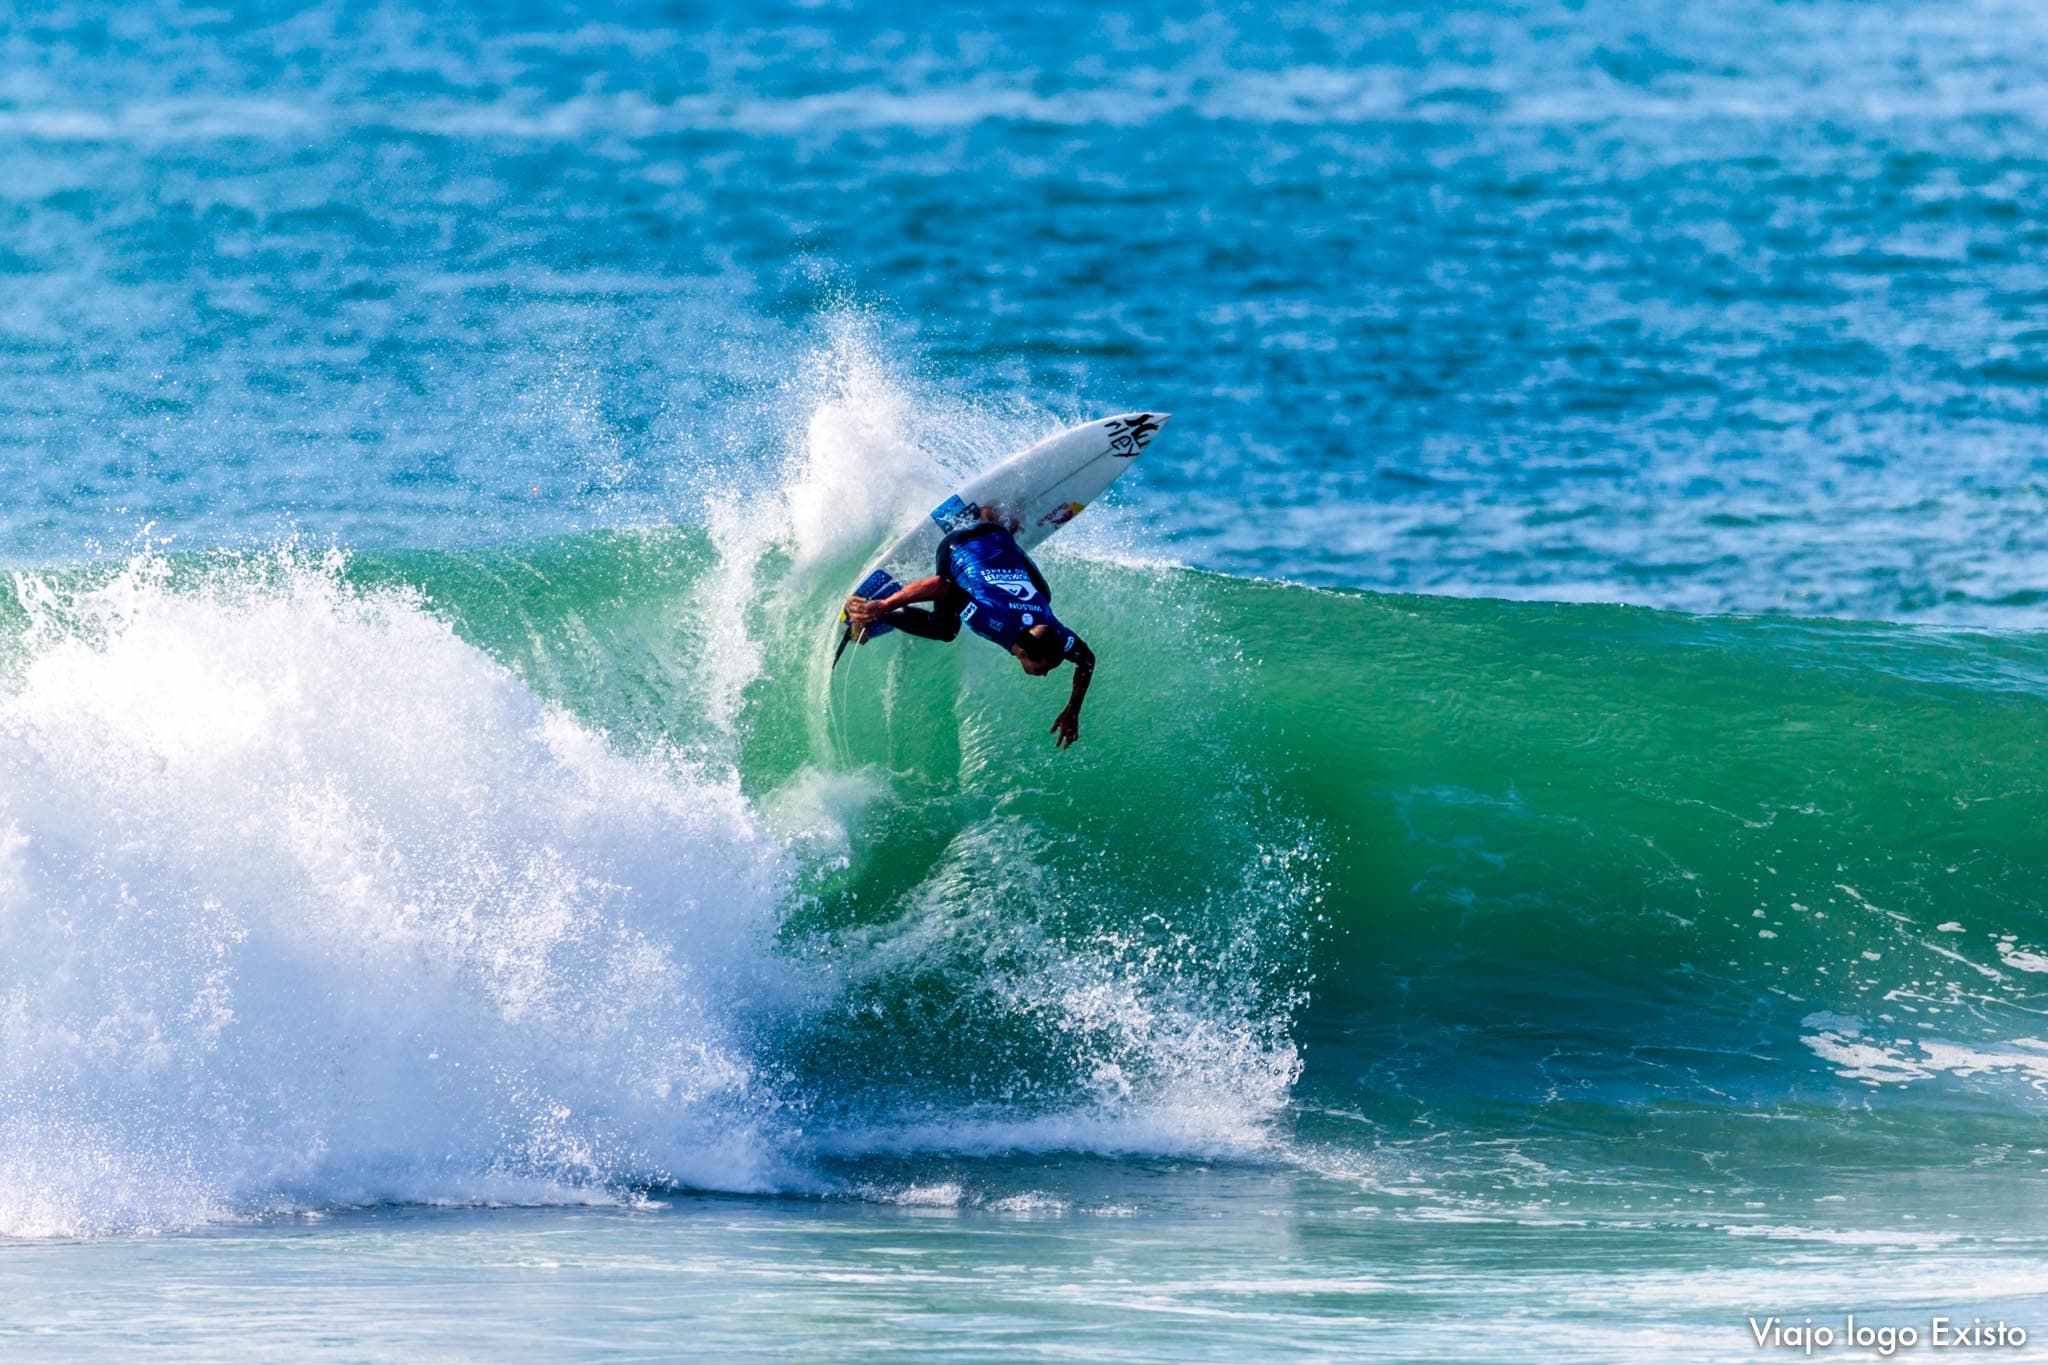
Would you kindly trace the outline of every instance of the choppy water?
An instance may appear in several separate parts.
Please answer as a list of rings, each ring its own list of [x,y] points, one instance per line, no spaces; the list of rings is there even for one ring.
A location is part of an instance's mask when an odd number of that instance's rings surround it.
[[[938,28],[919,10],[805,8],[690,20],[574,9],[35,12],[0,35],[0,987],[0,1342],[73,1354],[597,1355],[609,1349],[1233,1358],[1286,1352],[1525,1359],[1752,1358],[1749,1315],[1920,1325],[1937,1311],[2042,1328],[2044,749],[2041,135],[2039,13],[2003,4],[1824,4],[983,12]],[[866,555],[964,472],[1070,420],[1141,404],[1177,414],[1137,474],[1046,557],[1063,612],[1105,659],[1075,751],[1042,741],[1065,689],[1031,686],[991,651],[883,643],[825,671],[830,609]]]

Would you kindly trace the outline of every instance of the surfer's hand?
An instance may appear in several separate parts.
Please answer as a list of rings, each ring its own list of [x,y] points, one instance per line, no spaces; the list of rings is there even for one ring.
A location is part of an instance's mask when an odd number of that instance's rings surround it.
[[[1058,715],[1050,728],[1050,732],[1056,736],[1056,748],[1066,748],[1078,741],[1078,712],[1070,708],[1063,711]]]
[[[874,601],[855,596],[848,599],[844,609],[847,618],[853,625],[868,625],[884,614],[880,604]]]

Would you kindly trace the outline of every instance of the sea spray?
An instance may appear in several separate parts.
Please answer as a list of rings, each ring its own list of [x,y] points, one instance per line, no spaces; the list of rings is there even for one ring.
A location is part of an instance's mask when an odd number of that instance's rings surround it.
[[[401,1198],[601,1197],[624,1180],[767,1189],[787,1179],[772,1134],[781,1106],[748,1055],[749,1017],[789,994],[788,972],[768,947],[789,867],[730,778],[657,751],[626,758],[432,616],[413,593],[351,589],[339,565],[286,557],[180,575],[155,558],[69,592],[47,577],[16,576],[27,618],[0,720],[0,1233],[180,1225],[226,1212]]]

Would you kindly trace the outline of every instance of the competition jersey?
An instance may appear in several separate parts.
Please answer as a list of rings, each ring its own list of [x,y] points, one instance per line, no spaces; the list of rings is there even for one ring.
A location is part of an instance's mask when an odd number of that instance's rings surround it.
[[[1062,654],[1072,653],[1078,638],[1052,615],[1049,589],[1036,567],[1006,529],[984,522],[948,535],[938,548],[937,574],[957,587],[970,599],[960,612],[960,619],[974,632],[1008,651],[1022,632],[1040,623],[1052,626],[1059,638]]]

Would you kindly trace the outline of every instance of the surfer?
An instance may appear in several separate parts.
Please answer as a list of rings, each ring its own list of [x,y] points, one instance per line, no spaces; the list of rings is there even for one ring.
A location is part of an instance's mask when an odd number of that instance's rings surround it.
[[[1051,613],[1051,591],[1036,565],[1013,538],[1014,524],[993,507],[982,507],[978,521],[949,533],[938,545],[935,574],[875,600],[852,596],[845,605],[846,618],[857,631],[879,623],[917,637],[950,643],[963,625],[1017,657],[1026,675],[1042,678],[1070,659],[1076,668],[1070,698],[1050,728],[1060,749],[1077,742],[1079,714],[1094,671],[1095,658],[1088,646]],[[914,608],[924,602],[934,603],[928,611]]]

